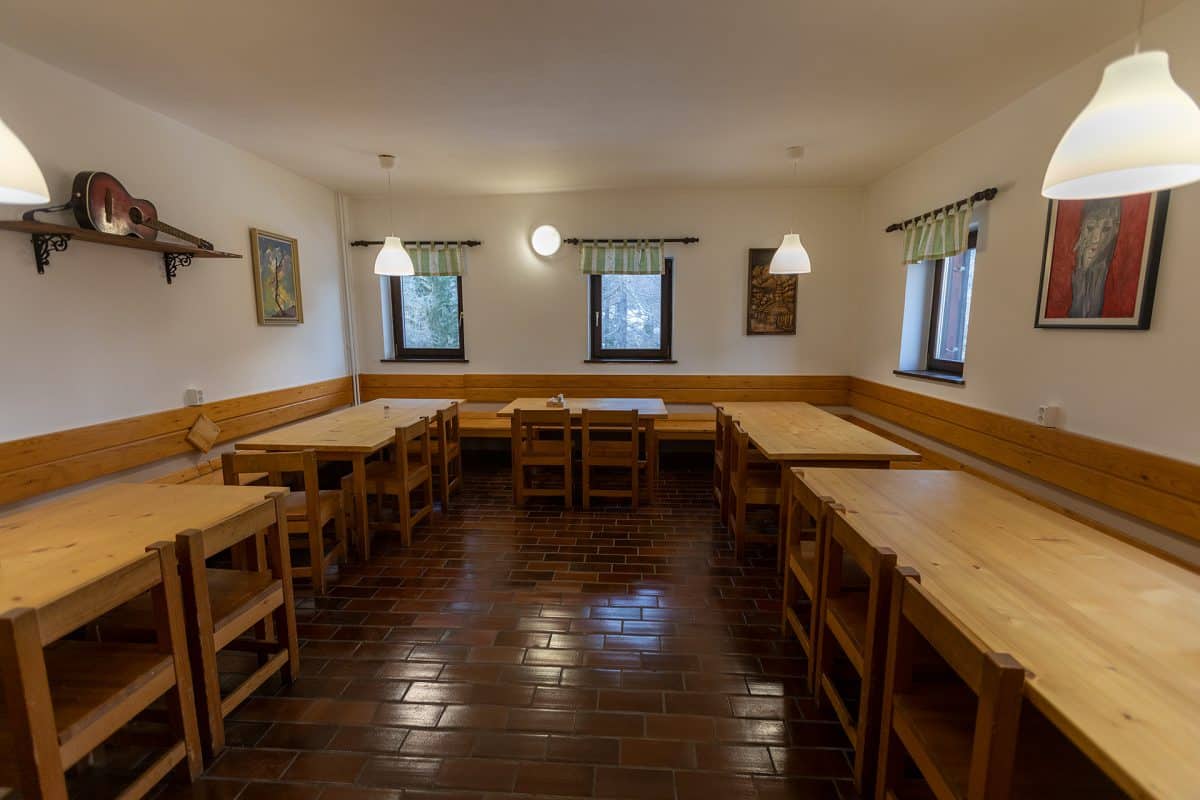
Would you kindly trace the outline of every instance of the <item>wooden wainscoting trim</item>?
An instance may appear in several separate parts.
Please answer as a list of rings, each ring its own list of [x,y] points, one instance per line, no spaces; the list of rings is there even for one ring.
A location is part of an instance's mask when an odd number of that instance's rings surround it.
[[[1189,537],[1200,540],[1200,465],[1194,464],[1057,429],[1044,428],[1022,420],[853,377],[850,402],[852,407],[998,464]]]
[[[593,374],[467,374],[463,375],[419,374],[363,374],[359,376],[361,394],[364,400],[390,396],[426,397],[459,396],[470,402],[508,402],[517,397],[551,395],[560,392],[577,396],[656,396],[669,403],[707,403],[717,400],[799,400],[821,405],[847,405],[849,397],[849,378],[845,376],[771,375],[736,375],[618,374],[597,373]]]
[[[219,443],[231,441],[265,429],[319,414],[352,403],[352,382],[349,376],[340,378],[217,401],[200,406],[180,408],[0,443],[0,505],[137,467],[193,450],[186,440],[187,431],[201,412],[220,425]]]

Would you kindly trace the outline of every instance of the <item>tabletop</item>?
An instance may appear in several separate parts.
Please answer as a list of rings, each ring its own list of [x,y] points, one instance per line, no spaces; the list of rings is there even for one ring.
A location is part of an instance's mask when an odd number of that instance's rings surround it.
[[[78,589],[145,558],[147,546],[161,541],[174,542],[176,534],[189,529],[207,529],[273,501],[268,497],[281,491],[278,487],[241,487],[210,485],[129,484],[116,483],[0,516],[0,614],[19,607],[40,609]]]
[[[572,416],[579,416],[583,410],[609,410],[624,411],[637,410],[640,417],[654,419],[666,417],[668,413],[662,398],[582,398],[566,397],[566,402]],[[520,397],[514,400],[497,412],[498,416],[511,417],[515,410],[529,411],[538,410],[557,410],[557,406],[547,406],[548,398],[543,397],[537,398]]]
[[[438,412],[464,400],[456,399],[397,398],[380,398],[362,404],[308,419],[237,442],[236,447],[243,450],[304,450],[311,449],[315,451],[373,453],[394,442],[396,428],[414,423],[423,417],[434,418]]]
[[[857,533],[875,545],[894,548],[899,563],[919,570],[923,587],[991,649],[1010,654],[1027,669],[1026,694],[1035,705],[1123,788],[1135,797],[1194,798],[1200,782],[1200,760],[1195,757],[1200,723],[1200,575],[993,484],[960,471],[815,469],[798,467],[793,473],[816,493],[845,506],[840,513]]]
[[[920,459],[920,455],[894,442],[806,402],[718,402],[713,405],[723,410],[739,422],[757,448],[770,460],[794,462],[807,461],[914,461]]]

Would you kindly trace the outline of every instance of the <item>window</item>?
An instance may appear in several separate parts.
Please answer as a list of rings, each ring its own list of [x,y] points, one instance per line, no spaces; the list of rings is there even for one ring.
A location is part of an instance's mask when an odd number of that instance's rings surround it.
[[[926,365],[926,370],[962,376],[967,350],[968,329],[976,249],[977,231],[971,231],[968,240],[968,249],[958,256],[937,260],[934,265],[932,302],[930,316]]]
[[[663,275],[590,275],[590,360],[671,360],[672,282],[673,259],[665,258]]]
[[[390,278],[390,288],[395,360],[464,360],[464,347],[461,276],[405,276]]]

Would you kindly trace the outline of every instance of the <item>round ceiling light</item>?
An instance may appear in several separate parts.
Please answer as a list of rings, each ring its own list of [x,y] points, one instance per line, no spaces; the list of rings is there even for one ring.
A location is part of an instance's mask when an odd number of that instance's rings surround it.
[[[553,256],[561,248],[562,238],[560,233],[553,225],[545,224],[536,228],[531,235],[531,246],[538,255],[545,257]]]

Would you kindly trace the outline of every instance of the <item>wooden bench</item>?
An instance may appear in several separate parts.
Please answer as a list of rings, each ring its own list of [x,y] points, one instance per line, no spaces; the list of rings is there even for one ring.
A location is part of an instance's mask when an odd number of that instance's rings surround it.
[[[466,411],[460,410],[460,438],[474,438],[507,439],[511,438],[511,421],[506,418],[499,417],[495,411]]]
[[[161,476],[147,480],[146,483],[169,484],[224,485],[221,457],[213,459]],[[240,485],[253,485],[262,483],[267,477],[267,473],[247,473],[239,475]]]

